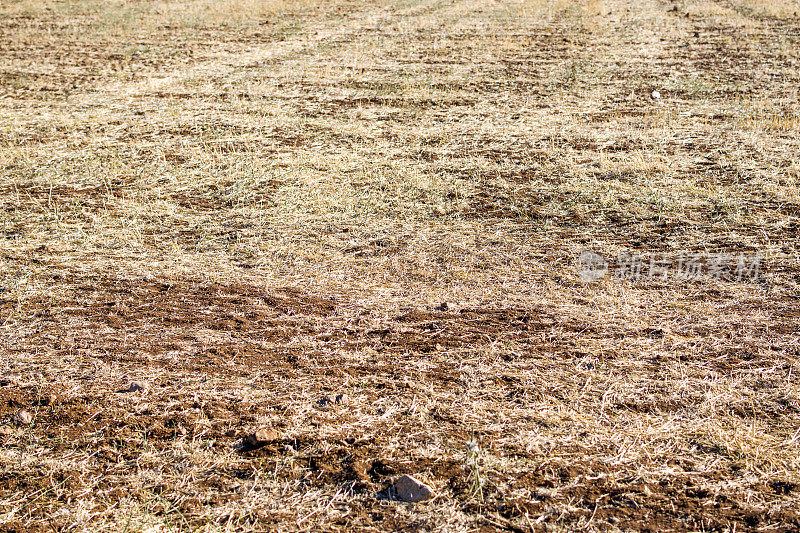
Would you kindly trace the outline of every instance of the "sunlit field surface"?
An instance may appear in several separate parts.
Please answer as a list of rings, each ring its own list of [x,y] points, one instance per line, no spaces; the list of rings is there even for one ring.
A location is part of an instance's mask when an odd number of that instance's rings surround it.
[[[800,529],[800,194],[800,4],[789,0],[624,0],[72,1],[12,0],[0,3],[0,532],[275,531],[796,531]],[[430,486],[434,497],[418,503],[399,502],[391,484],[405,473]],[[601,262],[587,277],[584,258]]]

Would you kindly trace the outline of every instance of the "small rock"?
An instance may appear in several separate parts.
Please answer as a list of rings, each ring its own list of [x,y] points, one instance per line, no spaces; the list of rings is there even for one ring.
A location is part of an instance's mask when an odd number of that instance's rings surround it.
[[[659,91],[655,90],[651,93],[652,98],[658,100],[656,99],[660,99],[661,96]]]
[[[407,475],[403,475],[395,481],[392,487],[393,494],[396,500],[407,502],[419,502],[427,500],[434,496],[433,490],[427,485],[423,483],[411,476]]]
[[[253,433],[246,436],[243,441],[244,445],[250,448],[257,448],[263,446],[279,439],[278,433],[273,428],[260,428]]]
[[[317,407],[325,407],[332,403],[330,396],[326,395],[316,401]]]
[[[139,415],[149,416],[153,414],[152,409],[149,403],[142,403],[144,404],[140,404],[135,407],[135,412],[138,416]]]
[[[119,392],[136,392],[148,389],[147,388],[147,383],[140,381],[135,381],[130,383],[128,387]]]
[[[33,417],[30,413],[26,411],[21,409],[14,415],[13,420],[16,423],[20,425],[29,425],[33,422]]]
[[[330,395],[326,395],[319,399],[316,403],[319,408],[323,408],[332,404],[342,404],[347,402],[347,397],[344,393],[339,393],[334,396]]]
[[[442,302],[442,303],[434,308],[434,310],[445,312],[449,310],[449,306],[447,302]]]
[[[3,425],[0,425],[0,437],[3,437],[11,435],[13,433],[13,429],[11,427]]]
[[[43,406],[55,406],[59,401],[59,397],[55,393],[51,393],[47,395],[39,398],[39,404]]]

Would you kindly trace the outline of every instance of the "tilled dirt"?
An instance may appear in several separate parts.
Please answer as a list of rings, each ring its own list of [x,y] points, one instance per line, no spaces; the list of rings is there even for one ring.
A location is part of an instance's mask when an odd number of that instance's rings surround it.
[[[524,371],[544,364],[569,370],[574,335],[598,334],[590,323],[559,319],[552,310],[512,309],[408,310],[373,328],[367,323],[370,311],[344,308],[343,303],[288,289],[271,292],[251,286],[92,277],[76,279],[61,275],[58,282],[70,288],[70,299],[26,303],[34,330],[5,337],[5,351],[11,375],[0,384],[0,419],[7,421],[22,408],[34,414],[32,429],[3,437],[9,450],[45,445],[49,455],[66,457],[84,448],[92,451],[75,474],[67,468],[57,475],[8,464],[0,486],[4,494],[62,494],[33,501],[27,516],[50,512],[63,499],[90,489],[113,501],[126,493],[131,472],[155,467],[173,476],[189,465],[146,463],[153,454],[168,453],[179,443],[204,438],[210,452],[226,456],[225,466],[207,468],[173,504],[188,520],[204,506],[243,501],[239,487],[256,482],[263,472],[278,472],[282,483],[294,483],[308,491],[339,487],[351,496],[347,516],[332,521],[330,526],[415,527],[392,515],[378,495],[396,475],[425,473],[448,498],[465,502],[463,512],[486,518],[486,527],[518,530],[533,515],[542,525],[591,519],[625,530],[705,529],[724,530],[734,523],[746,529],[781,523],[787,531],[799,523],[800,515],[790,504],[798,484],[782,479],[744,481],[732,491],[722,488],[733,479],[748,479],[730,452],[701,441],[692,444],[699,454],[717,458],[717,467],[693,473],[692,460],[669,458],[675,473],[663,478],[593,457],[605,453],[589,440],[559,444],[555,458],[513,440],[513,424],[470,434],[467,409],[436,400],[421,411],[412,407],[419,395],[435,397],[469,389],[492,395],[491,403],[508,417],[513,406],[569,399],[570,380],[554,382],[531,380]],[[485,470],[481,502],[476,501],[463,461],[456,457],[407,455],[394,441],[403,434],[413,440],[419,424],[433,424],[436,434],[459,443],[477,437],[493,453],[498,445],[507,464]],[[520,355],[502,355],[509,366],[505,373],[469,375],[460,370],[459,354],[502,342],[513,343]],[[679,416],[692,406],[685,400],[638,400],[608,405],[616,416]],[[265,422],[265,415],[279,437],[260,448],[250,449],[241,442],[248,428]],[[84,375],[24,385],[18,365],[32,365],[55,377],[65,366]],[[531,413],[518,420],[544,434],[558,435],[564,428],[559,422]],[[744,502],[754,497],[788,504],[765,515]],[[223,386],[243,379],[265,396],[258,400],[240,398],[242,387]],[[785,415],[798,412],[794,403],[778,403],[774,418],[776,431]],[[270,513],[239,517],[240,523],[263,527],[271,521]],[[127,382],[139,376],[149,385],[144,392],[126,392]],[[373,421],[366,427],[355,425],[359,416],[349,410],[372,411]],[[738,411],[743,419],[768,416],[763,401],[757,412]],[[300,405],[292,391],[293,382],[305,388]],[[344,390],[343,404],[323,399]],[[10,522],[5,530],[27,529],[23,522]],[[369,408],[391,397],[394,407]],[[742,365],[728,359],[725,375]],[[210,380],[221,394],[205,392]],[[156,483],[148,491],[172,491]],[[14,303],[3,299],[5,313]]]

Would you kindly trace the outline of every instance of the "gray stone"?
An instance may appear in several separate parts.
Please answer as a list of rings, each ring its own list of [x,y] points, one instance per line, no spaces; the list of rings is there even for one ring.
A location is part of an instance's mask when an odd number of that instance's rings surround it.
[[[147,383],[140,381],[135,381],[130,383],[130,384],[127,388],[122,390],[121,392],[136,392],[148,389],[147,388]]]
[[[33,421],[33,417],[30,413],[26,411],[21,409],[13,416],[13,421],[19,425],[30,425]]]
[[[432,488],[411,476],[407,475],[403,475],[395,481],[392,487],[392,492],[396,500],[415,503],[427,500],[433,497],[434,493]]]

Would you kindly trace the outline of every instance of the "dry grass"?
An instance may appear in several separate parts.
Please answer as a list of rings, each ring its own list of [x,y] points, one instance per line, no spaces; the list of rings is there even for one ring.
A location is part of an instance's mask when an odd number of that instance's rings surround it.
[[[800,390],[798,386],[798,226],[799,21],[791,2],[460,1],[332,2],[56,2],[25,0],[0,8],[0,531],[322,530],[787,531],[800,529]],[[765,259],[759,279],[581,280],[574,263],[585,248],[610,257],[625,253],[672,258],[719,253],[762,253]],[[381,490],[405,472],[432,484],[438,497],[422,504],[381,500]],[[276,428],[279,438],[255,451],[241,447],[243,435],[263,425]],[[150,385],[143,392],[118,392],[137,379]],[[34,415],[30,425],[13,421],[19,408]]]

